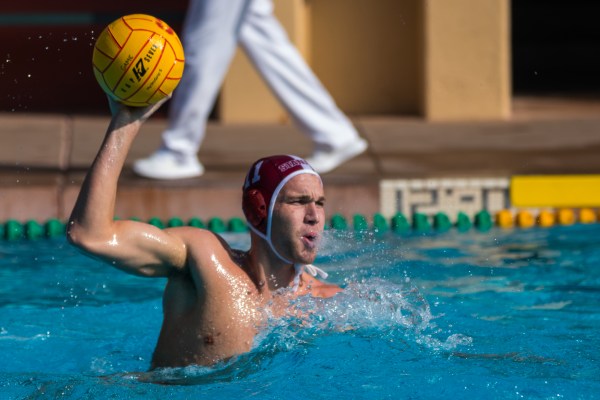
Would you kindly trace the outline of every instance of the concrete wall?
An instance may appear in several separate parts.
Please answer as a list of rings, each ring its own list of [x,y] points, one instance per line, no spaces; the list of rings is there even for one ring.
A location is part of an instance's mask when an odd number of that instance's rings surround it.
[[[467,119],[480,120],[504,118],[510,114],[509,4],[507,0],[423,0],[424,63],[423,114],[428,120],[456,120]]]

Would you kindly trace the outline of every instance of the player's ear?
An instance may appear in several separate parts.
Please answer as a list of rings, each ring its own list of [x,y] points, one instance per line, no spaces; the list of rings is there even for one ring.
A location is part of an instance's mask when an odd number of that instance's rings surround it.
[[[261,227],[266,221],[267,213],[267,209],[266,204],[264,198],[262,194],[259,190],[255,189],[249,189],[244,194],[242,207],[245,215],[249,223],[256,228]]]

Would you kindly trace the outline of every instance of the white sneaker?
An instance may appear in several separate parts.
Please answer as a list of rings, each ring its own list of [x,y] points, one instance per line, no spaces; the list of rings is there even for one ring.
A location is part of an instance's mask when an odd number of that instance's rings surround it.
[[[196,177],[204,174],[204,168],[197,158],[192,156],[184,156],[165,150],[160,150],[146,158],[135,161],[133,165],[133,170],[136,174],[146,178],[161,179],[179,179]]]
[[[305,159],[313,168],[317,173],[327,173],[354,157],[364,152],[368,146],[367,141],[359,137],[359,139],[341,148],[329,150],[317,150],[309,157]]]

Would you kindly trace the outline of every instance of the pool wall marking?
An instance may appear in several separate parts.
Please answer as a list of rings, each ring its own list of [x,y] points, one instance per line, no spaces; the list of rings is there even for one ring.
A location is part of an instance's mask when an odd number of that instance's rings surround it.
[[[430,232],[442,232],[454,228],[462,232],[475,228],[484,232],[495,226],[502,228],[513,228],[550,227],[556,225],[569,225],[577,223],[595,223],[600,221],[600,175],[557,175],[553,176],[516,176],[512,178],[382,180],[380,184],[380,212],[370,218],[356,213],[349,222],[343,214],[334,214],[326,223],[326,229],[383,232],[392,231],[398,233],[413,231],[425,233]],[[49,238],[64,236],[66,223],[55,218],[42,223],[32,220],[22,222],[12,219],[0,223],[0,239],[11,240]],[[248,228],[244,220],[236,217],[226,221],[217,217],[204,220],[194,217],[186,221],[176,217],[165,220],[153,216],[147,222],[160,228],[186,226],[205,228],[217,233],[230,232],[234,233],[247,232]]]
[[[380,209],[383,216],[390,217],[398,212],[408,215],[422,213],[432,216],[440,212],[452,215],[462,211],[472,216],[480,210],[486,210],[492,214],[505,210],[516,212],[523,209],[537,215],[545,209],[576,208],[591,208],[600,207],[600,175],[541,175],[521,176],[517,175],[510,178],[435,179],[393,180],[381,180],[380,185]]]
[[[510,185],[511,204],[515,207],[595,207],[600,206],[600,175],[533,175],[529,176],[512,176]]]
[[[483,209],[493,214],[501,210],[510,208],[509,190],[510,180],[506,178],[491,178],[454,179],[446,178],[442,179],[382,180],[380,184],[380,210],[383,215],[389,218],[398,212],[408,216],[417,213],[421,213],[433,216],[440,212],[455,216],[460,211],[472,216]]]

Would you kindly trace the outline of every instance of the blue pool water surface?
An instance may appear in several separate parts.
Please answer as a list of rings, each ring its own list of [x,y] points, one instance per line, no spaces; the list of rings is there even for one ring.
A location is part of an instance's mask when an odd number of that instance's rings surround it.
[[[234,399],[257,398],[280,399],[387,399],[470,398],[588,399],[600,398],[600,224],[538,229],[400,236],[328,232],[317,264],[330,273],[329,280],[346,288],[344,292],[329,300],[299,299],[297,307],[313,311],[302,321],[286,318],[274,321],[257,337],[253,351],[212,368],[194,366],[146,373],[161,324],[161,295],[165,280],[133,277],[78,253],[62,239],[0,243],[0,399],[164,399]],[[238,234],[225,237],[238,248],[248,248],[248,235]]]

